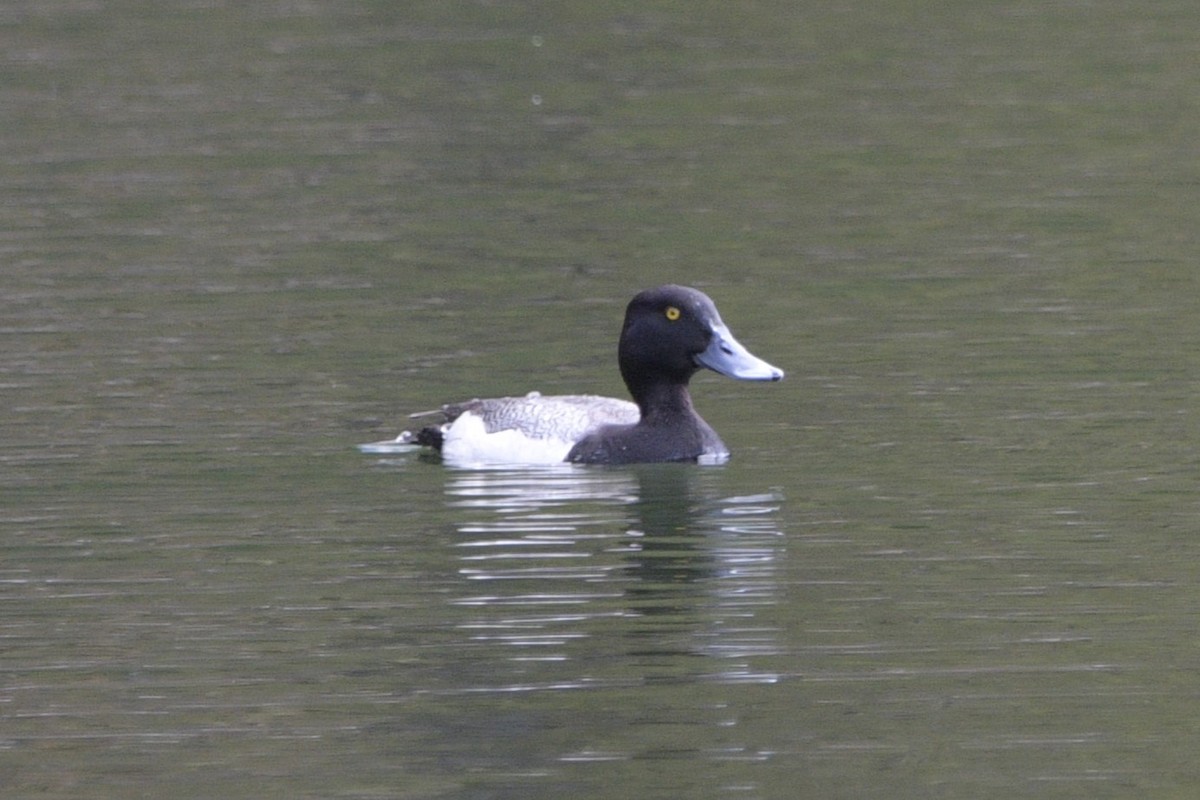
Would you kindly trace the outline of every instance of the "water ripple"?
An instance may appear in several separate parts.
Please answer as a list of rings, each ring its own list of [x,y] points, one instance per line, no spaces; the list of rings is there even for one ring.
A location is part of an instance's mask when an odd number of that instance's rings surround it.
[[[463,587],[488,585],[486,593],[463,593],[448,602],[471,613],[455,626],[474,647],[481,646],[506,662],[555,671],[559,688],[581,675],[604,675],[618,663],[639,668],[641,674],[620,674],[619,680],[641,682],[662,668],[676,673],[683,662],[695,681],[738,683],[777,681],[778,674],[754,667],[755,660],[779,654],[778,629],[757,618],[777,604],[780,593],[776,573],[783,537],[778,518],[782,497],[772,493],[721,496],[719,480],[706,471],[673,469],[613,471],[559,468],[452,472],[446,488],[447,505],[456,511],[457,572]],[[685,659],[698,655],[730,664],[713,669]],[[614,659],[612,654],[625,652],[632,658]]]

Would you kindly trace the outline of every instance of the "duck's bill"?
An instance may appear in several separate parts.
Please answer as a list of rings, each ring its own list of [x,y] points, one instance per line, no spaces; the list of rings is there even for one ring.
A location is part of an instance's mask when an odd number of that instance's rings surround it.
[[[735,339],[727,327],[722,324],[712,326],[713,336],[707,348],[695,357],[698,364],[728,377],[741,380],[768,381],[777,381],[783,378],[784,374],[782,370],[756,357]]]

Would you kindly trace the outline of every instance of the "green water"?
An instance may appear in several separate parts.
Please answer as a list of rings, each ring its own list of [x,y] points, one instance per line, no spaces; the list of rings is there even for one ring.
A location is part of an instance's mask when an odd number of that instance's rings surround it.
[[[59,2],[16,3],[0,12],[0,499],[0,789],[5,797],[510,798],[1192,797],[1200,784],[1194,753],[1200,618],[1196,417],[1200,88],[1193,3],[621,3]],[[354,445],[396,434],[408,413],[484,393],[623,392],[612,358],[623,305],[635,290],[670,280],[704,288],[742,343],[789,374],[778,386],[697,377],[695,403],[735,454],[726,467],[469,473],[415,458],[367,458]]]

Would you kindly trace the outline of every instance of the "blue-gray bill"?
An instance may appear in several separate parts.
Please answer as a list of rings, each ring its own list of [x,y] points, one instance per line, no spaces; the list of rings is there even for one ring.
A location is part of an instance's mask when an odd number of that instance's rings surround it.
[[[736,339],[724,324],[718,323],[712,326],[712,338],[707,348],[694,358],[698,364],[728,377],[741,380],[760,381],[779,381],[785,376],[782,370],[753,355]]]

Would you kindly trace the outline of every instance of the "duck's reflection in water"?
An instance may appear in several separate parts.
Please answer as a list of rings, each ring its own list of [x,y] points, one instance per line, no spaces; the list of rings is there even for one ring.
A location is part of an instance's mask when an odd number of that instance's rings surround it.
[[[770,491],[750,496],[724,496],[725,471],[685,465],[647,465],[620,469],[568,468],[452,472],[446,493],[460,517],[456,525],[461,592],[452,602],[474,611],[460,626],[476,645],[491,644],[505,648],[506,660],[528,664],[536,662],[574,663],[580,668],[558,676],[569,681],[604,674],[615,680],[671,680],[772,681],[775,674],[755,667],[754,658],[777,653],[777,629],[764,618],[779,594],[776,570],[783,544],[777,513],[782,499]],[[697,655],[721,660],[698,662]]]

